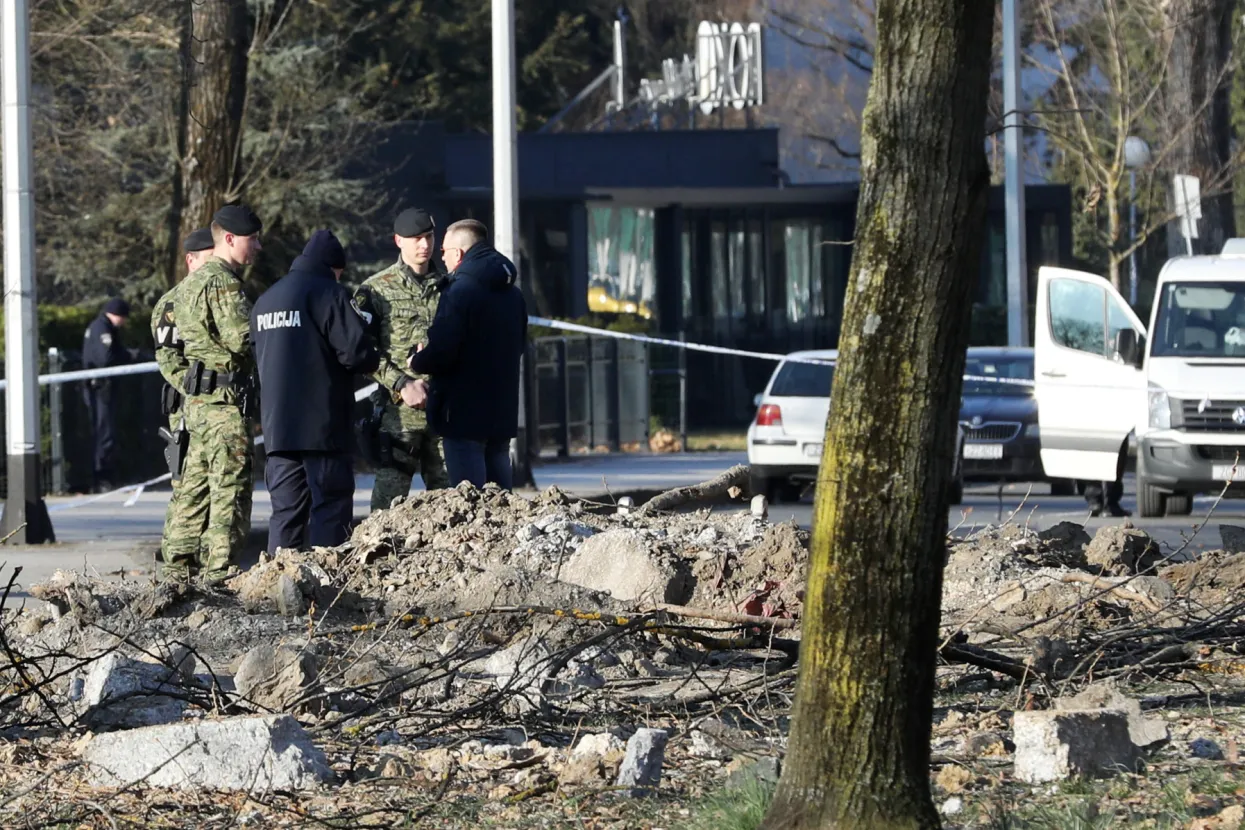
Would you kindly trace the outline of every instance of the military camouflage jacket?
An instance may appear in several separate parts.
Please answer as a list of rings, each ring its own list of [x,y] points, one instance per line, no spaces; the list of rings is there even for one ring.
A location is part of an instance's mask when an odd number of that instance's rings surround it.
[[[253,356],[250,345],[250,315],[252,304],[245,294],[239,277],[218,257],[210,257],[200,268],[188,275],[175,290],[175,316],[187,364],[199,359],[207,369],[244,375],[253,373]],[[210,394],[190,397],[189,402],[236,402],[238,398],[234,389],[217,390]]]
[[[403,430],[424,429],[427,425],[424,411],[402,405],[398,387],[404,378],[415,378],[406,367],[408,351],[415,343],[426,343],[428,330],[435,314],[440,295],[437,289],[438,275],[434,268],[424,277],[417,276],[400,258],[397,263],[369,278],[356,292],[355,300],[369,327],[381,354],[380,365],[373,377],[387,396],[388,402],[398,408]]]
[[[180,392],[183,388],[185,374],[188,363],[184,355],[180,333],[176,325],[174,314],[174,296],[179,286],[175,286],[159,298],[154,307],[151,319],[151,329],[155,347],[156,360],[161,374],[168,383]]]

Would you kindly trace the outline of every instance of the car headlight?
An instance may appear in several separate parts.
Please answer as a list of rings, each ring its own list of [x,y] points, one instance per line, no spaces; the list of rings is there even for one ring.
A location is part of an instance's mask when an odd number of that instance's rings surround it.
[[[1149,394],[1149,426],[1153,429],[1169,429],[1171,425],[1171,414],[1169,394],[1160,389],[1150,389]]]
[[[1036,438],[1040,437],[1040,427],[1038,423],[1033,423],[1026,426],[1024,433],[1027,438]]]

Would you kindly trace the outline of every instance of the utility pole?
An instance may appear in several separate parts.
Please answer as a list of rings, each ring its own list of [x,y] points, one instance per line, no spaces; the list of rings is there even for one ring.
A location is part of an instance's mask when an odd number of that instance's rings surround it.
[[[521,282],[518,210],[517,137],[515,116],[516,82],[514,38],[514,0],[492,0],[493,165],[494,243],[496,250],[510,259],[520,271],[519,278]],[[522,486],[532,481],[527,448],[525,361],[521,361],[519,384],[519,414],[518,437],[511,442],[511,458],[515,486]]]
[[[1023,159],[1023,122],[1020,99],[1020,40],[1017,7],[1019,0],[1002,0],[1003,28],[1004,143],[1005,147],[1005,206],[1008,322],[1008,344],[1012,346],[1030,346],[1029,300],[1025,226],[1025,201]]]
[[[35,266],[32,137],[29,103],[30,94],[29,19],[27,0],[3,0],[0,4],[0,58],[3,62],[2,82],[3,120],[3,199],[5,310],[6,431],[7,439],[7,494],[0,529],[0,538],[7,537],[8,544],[35,544],[55,541],[40,485],[40,437],[37,335],[35,309]]]

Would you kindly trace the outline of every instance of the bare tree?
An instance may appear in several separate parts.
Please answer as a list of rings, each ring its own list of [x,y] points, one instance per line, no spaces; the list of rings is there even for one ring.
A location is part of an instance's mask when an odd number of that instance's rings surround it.
[[[1200,176],[1204,215],[1209,207],[1216,236],[1232,228],[1231,185],[1242,155],[1231,153],[1217,134],[1227,129],[1226,96],[1235,43],[1215,40],[1210,53],[1198,52],[1195,69],[1176,53],[1187,48],[1189,20],[1173,25],[1164,0],[1037,0],[1034,11],[1034,49],[1028,53],[1028,64],[1046,77],[1049,85],[1034,114],[1034,123],[1045,135],[1054,176],[1069,182],[1081,200],[1093,246],[1105,259],[1112,284],[1120,287],[1120,263],[1173,218],[1167,193],[1173,173],[1193,173]],[[1137,171],[1142,222],[1133,241],[1127,238],[1124,209],[1129,192],[1125,145],[1129,136],[1143,137],[1152,147],[1151,161]]]
[[[1171,45],[1165,93],[1167,123],[1173,126],[1189,125],[1176,133],[1170,157],[1172,171],[1198,176],[1203,181],[1222,181],[1222,186],[1201,204],[1203,216],[1200,231],[1207,241],[1208,252],[1219,252],[1224,240],[1236,235],[1231,176],[1221,175],[1233,168],[1230,84],[1235,61],[1231,14],[1238,8],[1237,0],[1172,0],[1163,6]]]
[[[206,225],[219,207],[237,198],[242,164],[241,142],[246,104],[248,60],[251,43],[246,0],[198,0],[192,4],[190,86],[188,99],[185,150],[181,159],[182,189],[186,203],[182,209],[181,235]]]

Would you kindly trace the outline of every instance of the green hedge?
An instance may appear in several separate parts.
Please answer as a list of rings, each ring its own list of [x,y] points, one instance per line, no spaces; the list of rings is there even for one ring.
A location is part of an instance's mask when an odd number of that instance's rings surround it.
[[[66,306],[40,305],[37,309],[40,360],[46,357],[47,350],[54,347],[64,351],[81,352],[85,330],[99,313],[99,306]],[[150,332],[150,309],[132,307],[132,313],[122,328],[123,343],[128,348],[135,348],[150,352],[154,346]],[[0,314],[0,356],[4,355],[4,319]]]

